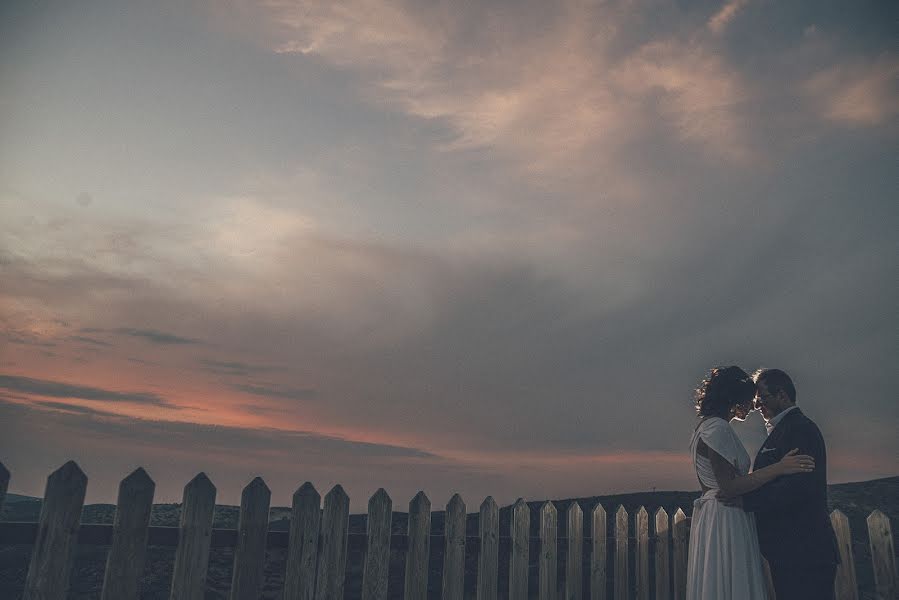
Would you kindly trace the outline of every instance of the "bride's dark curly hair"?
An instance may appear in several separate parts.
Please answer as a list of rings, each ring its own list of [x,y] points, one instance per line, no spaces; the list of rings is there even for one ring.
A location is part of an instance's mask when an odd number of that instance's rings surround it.
[[[733,407],[740,405],[751,408],[752,401],[756,393],[756,386],[751,376],[737,366],[714,367],[695,391],[695,406],[699,416],[722,415],[729,414]]]

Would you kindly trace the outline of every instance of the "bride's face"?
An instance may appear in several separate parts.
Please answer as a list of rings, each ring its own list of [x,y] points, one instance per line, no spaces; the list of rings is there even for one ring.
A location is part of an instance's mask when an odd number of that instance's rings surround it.
[[[731,418],[736,419],[740,421],[744,421],[747,417],[751,409],[751,405],[747,404],[736,404],[731,410]]]

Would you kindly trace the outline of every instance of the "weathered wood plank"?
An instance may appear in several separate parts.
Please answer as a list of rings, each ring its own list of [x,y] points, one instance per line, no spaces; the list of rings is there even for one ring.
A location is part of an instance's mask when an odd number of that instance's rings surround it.
[[[24,589],[23,600],[65,600],[68,590],[72,562],[88,479],[74,461],[69,461],[48,477],[38,525],[38,534],[33,549]]]
[[[621,504],[616,511],[615,520],[615,543],[616,549],[614,559],[615,571],[614,582],[614,596],[615,600],[628,600],[629,592],[628,540],[629,529],[628,514],[624,507]]]
[[[347,554],[347,540],[349,516],[349,498],[340,484],[336,484],[325,497],[321,531],[322,531],[316,580],[316,600],[343,599],[345,579]]]
[[[656,539],[654,556],[655,568],[655,598],[667,600],[670,598],[671,594],[669,558],[669,517],[665,509],[661,507],[655,512],[654,527]]]
[[[426,600],[429,568],[431,504],[429,499],[423,491],[419,491],[409,504],[408,523],[408,548],[406,558],[406,565],[404,595],[404,600]]]
[[[487,496],[480,506],[479,519],[480,553],[478,567],[477,592],[477,600],[496,600],[498,592],[498,558],[499,536],[499,518],[498,507],[492,496]]]
[[[292,506],[287,565],[286,569],[283,600],[313,600],[315,593],[315,583],[318,549],[318,543],[321,521],[321,497],[312,484],[308,481],[295,491],[292,500]]]
[[[149,524],[155,490],[155,484],[143,468],[138,468],[120,483],[113,529],[113,538],[107,561],[101,598],[105,600],[138,600],[140,593],[140,583],[145,563]]]
[[[605,509],[601,504],[597,504],[592,511],[591,533],[592,537],[592,550],[590,574],[590,594],[591,600],[606,600],[607,594],[607,517]]]
[[[362,592],[362,600],[386,600],[388,596],[388,577],[392,513],[392,500],[383,488],[379,488],[371,497],[368,504],[367,529],[367,546],[363,573]]]
[[[649,518],[645,507],[641,506],[635,516],[636,542],[635,576],[636,582],[635,590],[637,600],[650,600],[649,551]]]
[[[583,579],[582,575],[583,555],[583,513],[579,504],[574,500],[568,508],[567,521],[568,543],[567,551],[565,596],[566,600],[582,600],[583,594]]]
[[[238,543],[235,553],[230,598],[232,600],[258,600],[264,579],[265,553],[271,495],[270,490],[261,477],[255,477],[242,491],[238,531]]]
[[[528,573],[530,517],[529,508],[522,498],[518,498],[512,509],[511,535],[512,547],[510,559],[509,582],[509,600],[528,600]]]
[[[899,595],[899,587],[897,583],[896,556],[893,543],[893,538],[889,518],[879,510],[875,510],[866,519],[869,536],[869,544],[871,553],[875,584],[875,597],[879,600],[895,600]]]
[[[3,463],[0,461],[0,510],[1,512],[4,504],[10,478],[10,473]]]
[[[673,596],[674,600],[684,600],[686,596],[686,581],[687,567],[688,545],[689,541],[688,534],[686,516],[682,509],[679,507],[672,517],[673,563],[672,567],[673,573]]]
[[[446,506],[445,519],[445,545],[442,586],[442,600],[462,600],[464,589],[465,546],[466,522],[466,510],[464,502],[459,494],[454,494]]]
[[[540,549],[538,572],[539,600],[555,600],[557,593],[557,568],[558,518],[557,509],[551,501],[546,501],[540,508],[540,527],[539,531]]]
[[[173,571],[170,600],[203,600],[204,596],[216,494],[216,488],[204,473],[200,473],[184,487],[180,524],[179,543],[176,552]]]
[[[858,590],[851,539],[851,533],[848,518],[840,510],[835,510],[829,515],[836,536],[841,563],[837,567],[835,582],[835,594],[837,600],[858,600]]]

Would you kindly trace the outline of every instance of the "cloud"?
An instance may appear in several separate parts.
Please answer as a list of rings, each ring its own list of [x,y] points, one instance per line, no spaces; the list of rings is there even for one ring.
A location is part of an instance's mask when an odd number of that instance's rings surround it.
[[[632,3],[555,3],[526,11],[495,6],[459,7],[450,12],[432,5],[416,5],[384,0],[360,2],[307,2],[300,5],[284,2],[260,2],[258,9],[271,25],[267,40],[275,52],[316,56],[357,73],[369,86],[371,100],[422,118],[447,122],[455,136],[441,147],[452,150],[490,148],[521,162],[528,170],[539,173],[602,168],[610,178],[620,164],[596,164],[634,141],[659,134],[652,120],[671,121],[674,132],[693,142],[710,145],[710,157],[739,158],[745,150],[734,113],[738,81],[736,72],[722,64],[700,36],[685,34],[646,42],[637,37]],[[659,85],[672,99],[656,114],[634,111],[634,101],[647,107]],[[652,78],[643,85],[634,85],[645,76]],[[637,65],[639,72],[626,72]]]
[[[707,25],[710,30],[717,34],[722,33],[744,7],[749,4],[750,0],[728,0],[709,20]]]
[[[192,344],[198,344],[203,343],[197,339],[183,337],[172,334],[150,329],[117,328],[111,331],[120,334],[140,338],[155,344],[177,345]]]
[[[149,392],[120,392],[87,386],[75,385],[61,382],[9,375],[0,375],[0,387],[15,392],[44,396],[112,402],[126,402],[171,407],[160,395]]]
[[[899,58],[886,54],[871,62],[846,62],[823,69],[805,81],[803,87],[808,99],[826,119],[851,125],[870,126],[881,124],[899,114]]]

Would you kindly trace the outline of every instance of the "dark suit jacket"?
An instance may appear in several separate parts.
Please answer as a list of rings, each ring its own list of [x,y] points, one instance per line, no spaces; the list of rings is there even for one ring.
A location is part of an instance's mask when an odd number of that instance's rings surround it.
[[[793,448],[799,448],[799,453],[814,456],[816,468],[812,472],[783,476],[742,497],[744,509],[755,513],[761,551],[770,563],[814,566],[839,563],[838,550],[827,507],[826,452],[823,438],[818,427],[797,408],[784,416],[768,437],[754,460],[753,469],[759,469],[777,462]]]

